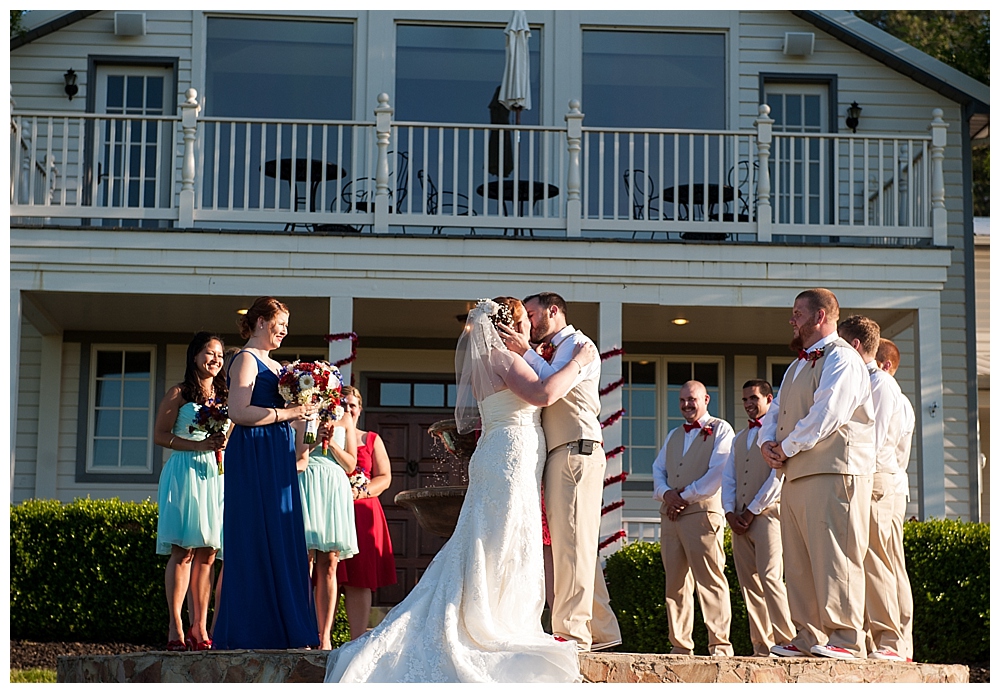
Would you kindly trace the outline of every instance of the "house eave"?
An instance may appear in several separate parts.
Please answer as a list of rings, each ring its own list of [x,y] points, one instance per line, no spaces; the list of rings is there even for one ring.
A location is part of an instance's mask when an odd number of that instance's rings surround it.
[[[79,11],[71,11],[61,15],[30,30],[19,36],[12,37],[10,47],[12,51],[71,24],[75,23],[100,11],[100,10],[89,11],[81,10]]]

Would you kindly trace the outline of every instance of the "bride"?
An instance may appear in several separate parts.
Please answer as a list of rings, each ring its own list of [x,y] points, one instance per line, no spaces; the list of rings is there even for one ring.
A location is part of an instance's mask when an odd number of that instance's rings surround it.
[[[495,326],[500,321],[528,335],[530,325],[520,300],[507,297],[480,301],[469,314],[455,354],[458,388],[455,416],[460,434],[482,426],[482,434],[469,465],[469,487],[454,533],[432,561],[410,594],[387,614],[378,627],[329,654],[325,682],[575,682],[581,680],[576,644],[555,639],[540,628],[544,588],[539,489],[546,452],[538,407],[547,406],[564,394],[584,366],[598,356],[594,347],[577,347],[573,359],[562,369],[542,382],[520,356],[506,349]]]

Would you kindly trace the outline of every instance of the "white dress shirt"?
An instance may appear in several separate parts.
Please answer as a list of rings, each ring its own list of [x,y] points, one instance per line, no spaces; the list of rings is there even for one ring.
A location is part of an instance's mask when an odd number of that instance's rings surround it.
[[[713,451],[711,455],[707,472],[701,477],[687,486],[681,494],[681,498],[689,503],[705,500],[719,492],[722,482],[722,471],[731,451],[733,439],[735,435],[731,425],[724,421],[718,420],[713,426]],[[671,489],[667,482],[666,459],[667,446],[672,436],[679,433],[684,436],[683,453],[686,453],[696,438],[703,433],[703,428],[696,428],[686,433],[680,426],[670,431],[653,464],[652,470],[654,483],[653,499],[662,501],[665,494]],[[706,413],[697,421],[704,427],[711,417]]]
[[[860,355],[852,348],[830,349],[826,355],[817,390],[814,394],[814,403],[805,417],[797,422],[791,433],[780,443],[782,451],[790,458],[798,453],[812,448],[850,420],[856,409],[870,400],[871,396],[870,378]],[[762,422],[762,426],[758,436],[758,444],[776,440],[777,421],[780,410],[780,389]],[[807,367],[807,361],[800,359],[789,367],[782,380],[791,383],[802,368]],[[840,338],[836,332],[822,339],[810,348],[809,352],[825,347]],[[871,470],[859,469],[851,473],[862,474],[871,474]]]
[[[524,355],[524,359],[540,378],[544,380],[562,368],[572,360],[575,344],[595,344],[586,335],[575,329],[572,325],[568,325],[553,336],[551,340],[555,350],[551,363],[547,362],[544,358],[535,351],[529,349]],[[598,355],[594,360],[583,366],[571,385],[559,397],[564,397],[567,393],[583,381],[594,380],[599,384],[601,370],[600,359]]]
[[[876,473],[896,474],[900,471],[897,460],[896,449],[899,440],[888,441],[893,421],[899,421],[901,427],[905,416],[902,402],[904,398],[898,385],[891,375],[878,368],[874,360],[866,364],[870,377],[874,414],[876,457]],[[891,454],[881,453],[887,445],[893,450]]]
[[[901,393],[902,415],[903,419],[900,429],[900,436],[896,446],[896,453],[897,465],[900,471],[894,476],[895,484],[895,492],[905,496],[908,501],[910,497],[907,470],[910,457],[912,439],[915,429],[915,416],[913,408],[908,398]]]
[[[768,477],[747,508],[753,515],[758,515],[779,500],[784,476],[778,477],[776,470],[771,469]],[[737,452],[734,444],[723,467],[722,488],[722,503],[724,512],[736,512],[736,491],[737,485],[735,469],[735,457]],[[746,449],[750,450],[752,446],[756,444],[757,431],[755,427],[749,430],[746,440]]]

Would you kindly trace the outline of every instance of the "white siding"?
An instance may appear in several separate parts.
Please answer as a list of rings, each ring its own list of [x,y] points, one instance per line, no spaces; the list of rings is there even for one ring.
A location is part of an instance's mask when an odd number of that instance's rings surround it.
[[[21,319],[21,341],[19,363],[18,411],[12,499],[15,504],[33,496],[35,488],[35,476],[38,434],[38,421],[41,363],[41,335],[27,319]]]

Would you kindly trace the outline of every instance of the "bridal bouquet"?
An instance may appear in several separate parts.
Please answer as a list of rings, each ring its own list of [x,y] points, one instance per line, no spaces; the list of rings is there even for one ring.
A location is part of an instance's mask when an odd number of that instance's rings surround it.
[[[324,361],[306,362],[296,361],[282,368],[279,378],[279,392],[286,402],[298,405],[318,402],[331,410],[331,417],[339,407],[342,416],[343,410],[340,406],[341,398],[342,377],[338,368]],[[303,441],[308,444],[315,443],[318,426],[318,419],[309,419]]]
[[[201,432],[205,433],[207,437],[219,433],[225,433],[229,426],[228,409],[227,405],[216,406],[213,400],[208,400],[203,404],[197,406],[193,422],[188,428],[189,433],[193,434]],[[223,451],[219,448],[215,453],[219,475],[223,474]]]

